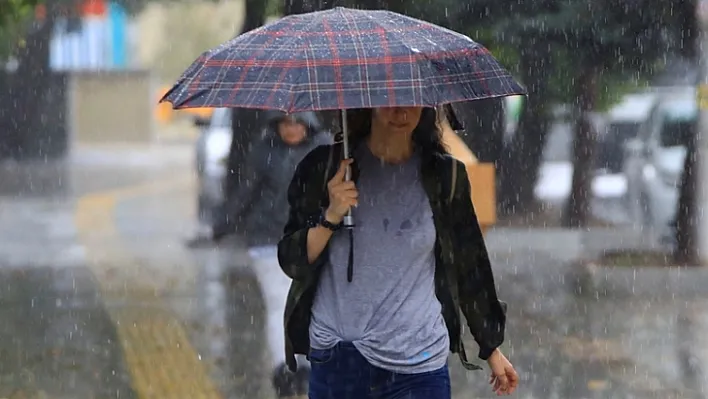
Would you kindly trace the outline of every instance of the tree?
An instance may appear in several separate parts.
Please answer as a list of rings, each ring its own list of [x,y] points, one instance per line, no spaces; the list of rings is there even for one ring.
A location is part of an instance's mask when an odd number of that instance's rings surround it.
[[[49,44],[54,23],[57,0],[49,1],[45,6],[46,12],[43,19],[31,20],[31,14],[27,9],[32,9],[37,2],[24,2],[18,9],[24,9],[23,16],[28,18],[18,21],[18,28],[17,35],[22,38],[14,48],[13,53],[19,63],[15,73],[6,78],[7,86],[4,96],[0,97],[0,124],[3,128],[0,138],[0,157],[7,156],[15,158],[24,156],[24,145],[26,138],[39,129],[40,122],[38,117],[41,101],[49,85]]]
[[[676,238],[676,247],[673,255],[675,263],[685,265],[699,265],[700,262],[696,224],[697,217],[695,216],[698,188],[697,135],[698,129],[695,125],[688,144],[679,191],[679,199],[676,212],[675,230]],[[677,46],[680,54],[697,65],[699,60],[698,29],[698,22],[696,16],[696,9],[697,5],[695,0],[678,0],[675,5],[677,12],[670,14],[676,16],[672,24],[678,32],[679,42]]]
[[[485,115],[482,107],[486,106],[488,117],[484,120],[473,120],[468,126],[483,126],[472,134],[478,142],[469,143],[476,149],[486,149],[489,159],[494,159],[499,173],[498,198],[498,207],[501,214],[524,213],[532,209],[535,204],[534,190],[550,123],[548,106],[556,99],[550,89],[558,80],[552,80],[553,52],[545,38],[537,36],[534,31],[519,29],[519,26],[533,25],[547,12],[551,11],[555,3],[544,0],[540,1],[508,2],[489,0],[476,0],[467,2],[460,12],[449,16],[453,28],[467,33],[476,40],[489,47],[499,60],[527,86],[528,94],[518,128],[508,143],[503,143],[503,111],[500,101],[496,101],[496,110],[481,102],[470,105],[479,109],[473,111],[473,115]]]
[[[567,75],[573,78],[568,87],[575,110],[574,170],[571,194],[566,205],[563,223],[566,227],[580,227],[586,224],[588,208],[590,179],[593,161],[594,133],[588,114],[597,108],[603,75],[610,75],[616,72],[641,71],[649,68],[663,47],[665,30],[661,22],[667,5],[659,0],[600,0],[593,2],[582,0],[546,0],[516,3],[514,12],[500,27],[506,37],[529,38],[530,42],[541,43],[562,54],[572,55],[563,60],[564,65],[553,60],[554,75]],[[533,51],[537,60],[539,52]],[[529,97],[531,103],[532,91]]]
[[[697,39],[699,34],[698,23],[696,16],[697,5],[696,0],[676,0],[664,9],[666,22],[669,26],[673,27],[674,35],[677,39],[676,46],[680,55],[690,60],[697,61],[699,51],[697,43]]]
[[[687,144],[686,155],[684,162],[683,170],[679,192],[679,199],[676,214],[675,226],[676,242],[676,247],[673,256],[675,263],[682,265],[700,265],[700,261],[696,223],[698,219],[694,213],[696,209],[698,188],[697,180],[699,172],[697,158],[697,136],[698,126],[694,126],[693,131]]]
[[[640,71],[650,69],[654,61],[662,56],[667,31],[663,20],[667,13],[667,3],[659,0],[605,0],[594,2],[578,0],[564,3],[557,13],[546,21],[545,29],[550,39],[575,54],[572,65],[576,71],[575,102],[577,114],[574,145],[574,167],[571,194],[567,201],[563,222],[564,226],[574,228],[586,226],[588,216],[593,157],[595,145],[594,132],[589,117],[590,112],[595,110],[600,87],[597,82],[601,74],[614,69]]]
[[[549,95],[549,91],[552,62],[552,54],[550,46],[541,40],[537,40],[532,36],[523,36],[519,52],[520,80],[525,83],[528,91],[527,100],[522,112],[518,129],[502,154],[502,159],[500,167],[500,178],[499,207],[502,212],[507,214],[528,212],[535,203],[534,191],[550,124],[549,106],[552,102],[553,98]]]
[[[24,24],[32,13],[37,3],[37,0],[7,0],[0,3],[0,66],[3,66],[21,38],[21,34],[23,30]],[[0,87],[3,93],[6,89],[2,86],[0,80]]]
[[[522,212],[529,210],[534,201],[533,193],[550,120],[549,105],[557,101],[564,102],[568,101],[575,106],[575,169],[572,194],[567,204],[564,220],[566,226],[584,226],[588,207],[587,195],[593,161],[594,133],[587,116],[613,97],[611,90],[600,90],[618,87],[617,82],[626,81],[629,74],[637,76],[651,68],[667,38],[678,38],[683,42],[688,35],[667,35],[666,25],[672,25],[686,14],[684,3],[690,1],[664,2],[657,0],[600,0],[593,2],[569,0],[546,0],[507,2],[488,0],[467,1],[466,12],[457,17],[467,21],[482,21],[480,30],[489,29],[497,35],[491,43],[496,55],[500,48],[518,48],[515,60],[508,65],[519,65],[516,73],[529,91],[519,130],[503,152],[504,158],[500,164],[501,188],[499,196],[501,211]]]

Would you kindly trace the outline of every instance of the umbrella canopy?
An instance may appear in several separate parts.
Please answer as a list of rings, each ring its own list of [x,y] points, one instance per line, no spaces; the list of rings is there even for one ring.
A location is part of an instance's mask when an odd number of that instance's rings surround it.
[[[433,107],[448,103],[522,94],[526,92],[485,48],[468,37],[430,23],[388,11],[357,10],[339,7],[331,10],[288,16],[239,36],[201,55],[184,73],[162,100],[172,103],[174,108],[209,107],[223,107],[275,109],[287,112],[402,106],[418,106]]]

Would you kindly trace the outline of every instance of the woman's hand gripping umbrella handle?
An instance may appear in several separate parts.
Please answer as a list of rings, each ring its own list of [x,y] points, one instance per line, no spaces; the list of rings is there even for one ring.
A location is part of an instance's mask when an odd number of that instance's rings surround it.
[[[346,159],[341,162],[338,172],[328,183],[329,200],[329,206],[325,214],[327,221],[335,224],[342,223],[343,227],[347,227],[349,239],[349,253],[347,271],[347,279],[350,283],[353,278],[353,225],[346,226],[345,222],[347,217],[351,218],[351,208],[358,206],[358,193],[354,181],[345,179],[347,172],[351,170],[352,159]]]
[[[328,182],[327,186],[329,197],[329,207],[327,208],[325,216],[328,221],[334,224],[344,223],[347,217],[351,217],[351,209],[358,205],[358,193],[354,182],[346,178],[351,169],[352,159],[346,159],[341,162],[337,172],[332,179]]]
[[[337,172],[327,184],[329,200],[329,205],[324,214],[326,221],[333,225],[339,225],[349,213],[352,207],[358,205],[358,193],[353,181],[345,181],[346,172],[352,162],[351,158],[342,161]],[[319,257],[329,241],[334,231],[322,226],[318,226],[308,231],[307,246],[308,259],[311,264]]]

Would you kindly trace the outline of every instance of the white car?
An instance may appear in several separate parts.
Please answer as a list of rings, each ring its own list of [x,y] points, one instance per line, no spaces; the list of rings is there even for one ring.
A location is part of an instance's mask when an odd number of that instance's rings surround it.
[[[654,229],[662,238],[672,241],[673,233],[673,224],[677,208],[686,150],[686,144],[698,114],[695,88],[688,87],[666,91],[662,94],[647,120],[640,129],[637,137],[627,143],[625,170],[629,184],[628,191],[628,205],[635,221],[638,225]]]
[[[212,213],[215,207],[221,205],[224,199],[224,181],[227,170],[227,159],[229,154],[232,138],[232,130],[231,121],[232,113],[230,108],[216,108],[209,119],[195,119],[195,125],[201,129],[201,133],[196,143],[196,166],[198,178],[198,212],[200,224],[211,226],[212,218]]]
[[[603,116],[604,122],[598,136],[596,152],[596,168],[604,169],[612,173],[621,173],[624,162],[624,147],[626,142],[636,137],[641,126],[648,118],[658,99],[658,93],[651,91],[627,94]]]

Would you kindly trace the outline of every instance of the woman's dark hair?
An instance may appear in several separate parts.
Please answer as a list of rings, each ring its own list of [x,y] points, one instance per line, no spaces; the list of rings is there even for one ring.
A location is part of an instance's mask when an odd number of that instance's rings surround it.
[[[413,143],[415,148],[420,151],[422,155],[438,155],[447,154],[448,150],[443,143],[442,138],[442,131],[439,124],[437,113],[435,109],[425,107],[422,111],[419,123],[414,130],[412,136]],[[371,134],[371,128],[373,113],[373,109],[368,108],[366,109],[357,109],[347,111],[347,117],[350,141],[355,145],[363,140]]]

